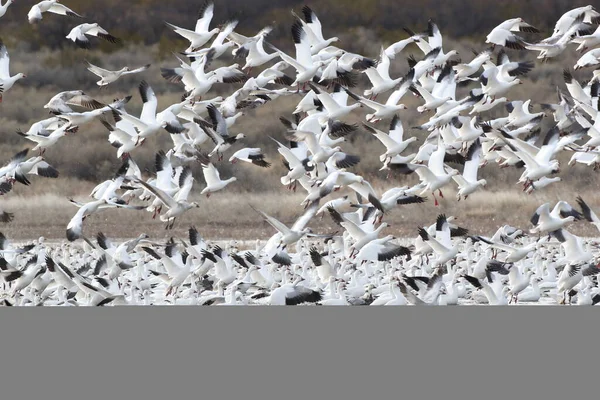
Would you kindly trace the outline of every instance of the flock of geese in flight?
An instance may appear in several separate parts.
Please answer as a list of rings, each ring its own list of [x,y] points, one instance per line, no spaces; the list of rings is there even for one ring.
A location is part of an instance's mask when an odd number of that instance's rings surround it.
[[[105,104],[79,90],[59,92],[44,106],[52,116],[34,123],[27,132],[16,132],[36,146],[19,152],[0,169],[0,192],[7,196],[14,184],[31,185],[32,175],[56,179],[60,174],[44,157],[44,151],[89,124],[102,123],[122,165],[113,177],[96,185],[87,202],[70,201],[79,209],[65,227],[67,241],[50,247],[43,238],[19,247],[0,233],[0,293],[3,305],[78,305],[82,306],[174,304],[185,305],[316,305],[595,304],[600,301],[598,244],[568,232],[571,223],[592,223],[600,230],[600,219],[580,196],[574,206],[565,201],[543,204],[533,213],[529,232],[506,225],[489,237],[474,235],[441,212],[416,230],[414,241],[379,235],[388,226],[384,217],[397,206],[409,210],[431,200],[437,205],[444,188],[457,185],[457,201],[467,201],[471,194],[485,189],[489,182],[478,178],[479,167],[487,164],[520,169],[523,192],[532,193],[560,181],[559,153],[572,152],[570,162],[600,168],[599,67],[585,84],[577,81],[566,67],[556,104],[541,104],[542,112],[532,112],[531,100],[507,100],[508,93],[525,79],[536,63],[522,60],[523,53],[534,51],[541,62],[558,57],[572,44],[583,54],[572,69],[593,69],[600,61],[600,14],[591,6],[575,8],[560,16],[550,37],[534,40],[540,31],[520,18],[507,19],[490,31],[480,52],[468,62],[457,61],[457,51],[444,49],[441,31],[432,19],[423,33],[405,29],[408,37],[366,56],[337,47],[338,38],[325,36],[327,29],[308,5],[289,17],[295,54],[288,54],[269,43],[270,26],[249,37],[236,32],[238,21],[232,20],[211,28],[215,4],[209,0],[202,5],[195,27],[167,26],[190,43],[176,57],[176,65],[159,69],[163,78],[185,88],[180,102],[158,111],[157,95],[144,79],[137,88],[144,106],[139,116],[125,111],[131,95]],[[110,207],[151,213],[169,228],[202,203],[188,200],[195,181],[191,166],[201,162],[205,184],[200,194],[207,196],[235,185],[236,177],[221,178],[218,165],[226,158],[232,163],[243,162],[247,168],[269,168],[271,164],[262,148],[248,147],[252,140],[235,128],[245,109],[265,107],[283,95],[298,98],[297,107],[282,118],[282,134],[271,138],[287,169],[280,184],[296,192],[299,184],[306,193],[299,218],[290,227],[253,205],[257,219],[271,224],[274,234],[269,240],[241,250],[238,242],[209,242],[192,226],[188,238],[173,238],[158,244],[145,235],[115,244],[104,234],[84,236],[85,218]],[[389,190],[379,194],[364,177],[350,171],[362,157],[344,152],[343,143],[361,130],[379,140],[381,167],[392,179],[415,173],[420,182],[413,186],[397,186],[389,179]],[[174,147],[156,152],[154,175],[145,177],[134,160],[137,149],[150,137],[169,133]],[[430,118],[415,129],[429,135],[415,153],[405,154],[416,137],[409,135],[402,120],[405,96],[419,97],[418,112]],[[99,39],[114,43],[121,41],[95,22],[76,25],[66,37],[80,48],[91,49]],[[44,0],[33,6],[27,16],[30,24],[41,24],[45,18],[68,18],[76,22],[86,18],[55,0]],[[0,41],[0,100],[11,101],[10,90],[25,74],[10,75],[8,47]],[[88,70],[99,77],[98,87],[108,86],[126,74],[140,74],[151,66],[110,71],[88,63]],[[308,227],[315,216],[331,218],[341,229],[334,234],[318,234]],[[410,68],[404,76],[390,76],[391,63],[406,62],[405,48],[415,44],[423,54],[407,58]],[[227,84],[234,88],[229,96],[210,97],[214,84]],[[506,110],[505,116],[487,120],[485,112],[497,107]],[[347,116],[366,110],[362,124],[347,123]],[[552,128],[541,135],[541,120],[553,118]],[[467,97],[457,97],[457,85],[471,86]],[[214,61],[234,58],[234,64],[211,68]],[[0,220],[8,224],[15,215],[2,209]],[[1,18],[15,0],[8,0],[0,6]],[[369,83],[360,91],[360,79]]]

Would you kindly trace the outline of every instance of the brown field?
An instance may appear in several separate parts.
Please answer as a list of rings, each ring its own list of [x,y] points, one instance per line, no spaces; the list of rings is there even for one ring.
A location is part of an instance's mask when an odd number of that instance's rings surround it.
[[[119,210],[103,210],[84,221],[84,233],[91,238],[100,231],[113,238],[130,238],[144,232],[156,240],[172,237],[187,238],[187,229],[192,225],[196,226],[203,237],[213,240],[235,239],[240,240],[266,239],[276,231],[250,208],[249,203],[263,210],[290,226],[302,211],[300,204],[304,196],[299,193],[294,194],[283,189],[279,192],[255,193],[222,192],[212,195],[209,199],[199,198],[202,207],[188,211],[176,224],[174,230],[166,231],[161,221],[152,219],[151,214],[145,211]],[[435,207],[431,199],[426,204],[400,206],[386,215],[385,219],[391,226],[384,231],[383,235],[390,234],[400,237],[415,237],[417,226],[426,226],[434,222],[438,213],[455,216],[458,225],[468,228],[473,234],[492,234],[498,227],[507,224],[527,230],[531,227],[527,221],[539,205],[547,201],[552,203],[561,198],[574,204],[575,193],[565,193],[558,189],[549,187],[546,192],[527,195],[514,191],[496,192],[488,191],[474,194],[465,201],[457,202],[453,190],[446,191],[439,207]],[[42,236],[51,239],[64,239],[66,224],[76,211],[76,207],[68,202],[67,197],[49,193],[31,196],[12,195],[2,202],[3,207],[15,214],[14,222],[0,226],[0,230],[9,238],[17,240],[30,240]],[[309,225],[316,233],[333,233],[339,229],[326,214],[323,219],[316,216]],[[598,236],[595,227],[587,222],[579,222],[571,225],[569,231],[584,236]],[[590,191],[579,193],[593,207],[600,208],[600,200]],[[74,198],[84,200],[83,195]]]

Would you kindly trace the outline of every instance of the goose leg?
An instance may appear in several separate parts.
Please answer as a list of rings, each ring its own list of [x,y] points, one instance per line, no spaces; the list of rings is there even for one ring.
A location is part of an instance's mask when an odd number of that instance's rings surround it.
[[[439,201],[438,203],[437,197],[436,197],[434,192],[432,192],[432,195],[434,199],[434,204],[436,207],[439,206]]]
[[[444,198],[443,194],[441,190],[442,189],[438,189],[438,191],[440,198]]]

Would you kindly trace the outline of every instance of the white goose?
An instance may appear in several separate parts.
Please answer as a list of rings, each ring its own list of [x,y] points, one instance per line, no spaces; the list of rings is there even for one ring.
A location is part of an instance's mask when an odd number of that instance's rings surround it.
[[[73,28],[66,37],[72,41],[81,48],[86,49],[91,49],[91,43],[86,35],[91,36],[97,37],[99,38],[115,44],[121,43],[120,39],[110,34],[97,23],[84,23]]]
[[[373,110],[375,112],[366,114],[365,118],[369,122],[375,123],[388,118],[392,118],[398,111],[408,109],[405,104],[397,104],[407,91],[411,84],[411,74],[415,72],[412,69],[405,78],[409,78],[407,79],[399,78],[400,87],[390,95],[385,104],[379,103],[373,100],[359,96],[346,89],[348,95],[361,104]]]
[[[298,218],[291,228],[289,228],[278,220],[259,210],[252,206],[252,209],[258,213],[272,226],[277,230],[280,236],[280,245],[290,245],[295,243],[312,231],[306,227],[312,218],[316,213],[318,209],[318,203],[315,202],[308,207],[302,216]]]
[[[481,143],[478,138],[470,147],[465,158],[466,159],[462,175],[455,175],[451,178],[458,184],[459,190],[456,195],[459,202],[462,198],[467,199],[469,195],[487,185],[487,181],[484,179],[477,180],[477,173],[479,168],[481,151]]]
[[[44,0],[32,6],[27,16],[30,24],[36,23],[42,20],[43,18],[42,14],[46,12],[73,17],[84,18],[67,7],[57,1],[59,0]],[[13,0],[8,0],[9,4],[13,2]]]
[[[521,50],[525,49],[522,38],[513,33],[516,32],[524,32],[539,33],[538,29],[527,23],[521,18],[513,18],[503,22],[497,26],[487,35],[485,43],[490,43],[494,46],[499,45],[512,49]]]
[[[124,67],[119,70],[113,71],[104,69],[87,62],[88,65],[87,69],[94,74],[101,78],[96,84],[102,87],[114,82],[122,76],[129,74],[133,74],[142,72],[146,70],[150,67],[150,64],[134,69],[128,67]]]
[[[219,172],[216,168],[213,163],[205,160],[202,164],[202,170],[207,186],[201,191],[201,195],[206,194],[207,198],[213,193],[223,189],[228,185],[233,182],[237,181],[237,177],[232,177],[225,180],[221,180]]]
[[[169,210],[160,216],[161,221],[167,222],[167,228],[172,228],[177,218],[185,212],[194,207],[198,208],[199,204],[196,202],[188,202],[187,197],[191,189],[193,178],[191,178],[191,169],[185,169],[186,173],[182,172],[180,179],[185,182],[185,189],[178,193],[176,197],[171,196],[160,189],[140,179],[136,178],[133,181],[140,184],[159,199]]]
[[[5,15],[7,11],[9,6],[13,4],[16,1],[14,0],[5,0],[7,1],[3,4],[2,5],[0,1],[0,18]]]
[[[548,233],[556,231],[564,227],[568,223],[573,221],[576,219],[581,219],[581,214],[576,211],[567,203],[563,201],[559,201],[550,213],[549,203],[545,203],[538,207],[530,221],[535,227],[529,231],[532,233]]]
[[[313,79],[319,69],[327,63],[324,61],[313,61],[306,31],[301,22],[297,21],[292,26],[291,30],[296,50],[296,59],[275,48],[274,49],[281,59],[296,69],[296,77],[291,86],[297,85],[300,90],[300,84],[304,84]]]
[[[3,96],[17,81],[26,77],[26,75],[22,73],[19,73],[13,76],[10,75],[10,60],[8,52],[6,47],[1,38],[0,41],[0,104],[3,100]]]
[[[417,137],[410,137],[405,140],[403,139],[404,133],[402,122],[396,114],[390,124],[388,134],[370,125],[363,123],[363,126],[379,140],[386,148],[386,152],[380,155],[380,161],[385,163],[397,156],[407,148],[409,144],[417,140]]]
[[[198,14],[199,17],[196,23],[194,31],[178,27],[169,23],[165,24],[175,31],[174,32],[188,40],[191,43],[185,52],[194,52],[199,50],[203,46],[216,34],[221,30],[218,27],[211,30],[208,30],[214,14],[214,3],[211,1],[206,1],[201,7]]]

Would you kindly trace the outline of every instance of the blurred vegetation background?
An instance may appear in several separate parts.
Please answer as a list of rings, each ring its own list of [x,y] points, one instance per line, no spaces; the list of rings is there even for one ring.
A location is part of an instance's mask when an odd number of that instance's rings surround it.
[[[0,36],[7,46],[11,59],[11,73],[26,72],[27,78],[18,82],[5,96],[0,106],[0,162],[7,162],[15,152],[34,145],[14,132],[18,129],[27,130],[32,123],[48,117],[43,105],[58,91],[80,89],[104,102],[129,94],[134,95],[126,110],[138,114],[142,104],[136,87],[142,79],[148,81],[158,95],[160,110],[180,100],[184,87],[166,81],[160,75],[160,67],[173,67],[178,64],[173,54],[187,48],[187,42],[164,25],[164,21],[193,29],[202,0],[97,0],[66,0],[61,2],[84,16],[84,20],[46,13],[39,24],[30,26],[25,15],[36,1],[17,0],[0,20]],[[523,34],[533,41],[549,36],[557,19],[565,12],[589,2],[576,0],[502,1],[376,0],[322,0],[318,2],[287,0],[216,0],[212,27],[232,19],[240,20],[236,32],[252,36],[267,24],[275,27],[267,40],[293,55],[290,27],[294,20],[290,10],[299,13],[304,4],[311,6],[322,22],[325,37],[339,36],[339,47],[377,59],[381,47],[407,37],[404,26],[416,31],[424,31],[429,18],[433,18],[444,36],[444,50],[457,49],[463,62],[469,62],[475,52],[486,48],[485,37],[493,27],[506,19],[519,16],[540,29],[542,34]],[[66,196],[85,195],[97,183],[112,176],[120,164],[115,151],[107,141],[108,134],[98,121],[82,128],[77,134],[66,137],[46,152],[45,158],[61,172],[59,180],[35,179],[30,187],[15,186],[15,192],[8,195],[57,193]],[[285,171],[275,147],[268,136],[283,138],[284,129],[278,120],[280,115],[290,116],[300,96],[287,96],[248,112],[233,129],[249,136],[243,146],[262,147],[274,166],[267,171],[248,165],[221,163],[218,167],[223,177],[237,176],[239,180],[225,190],[243,192],[272,191],[285,192],[278,181]],[[571,68],[579,56],[571,46],[564,54],[544,64],[537,62],[534,70],[526,76],[525,83],[508,92],[509,100],[532,99],[538,112],[540,103],[556,101],[556,87],[563,89],[562,68]],[[375,187],[390,187],[378,159],[383,150],[382,145],[363,130],[352,134],[343,149],[358,155],[364,160],[352,170],[372,181]],[[83,22],[97,22],[112,34],[124,40],[121,46],[93,39],[93,49],[87,51],[78,48],[65,37],[72,27]],[[563,156],[563,182],[548,189],[552,193],[569,188],[577,191],[599,186],[596,175],[591,169],[580,166],[567,167]],[[124,66],[137,67],[150,63],[152,67],[144,73],[125,77],[101,90],[96,85],[97,77],[86,70],[84,59],[106,69],[119,69]],[[514,188],[521,170],[499,170],[495,165],[482,169],[482,177],[488,179],[488,192]],[[172,142],[165,131],[131,154],[143,169],[154,172],[153,155],[161,148],[168,148]],[[429,116],[416,113],[417,99],[407,95],[403,102],[413,109],[400,114],[408,135],[415,135],[420,138],[413,146],[419,146],[427,133],[409,128],[427,121]],[[423,53],[412,44],[392,62],[391,75],[395,77],[409,70],[405,57],[412,54],[421,59]],[[205,98],[232,93],[239,85],[217,84]],[[536,52],[508,50],[509,58],[517,60],[535,60]],[[194,170],[196,193],[204,187],[201,169],[198,164]],[[229,51],[214,63],[214,67],[235,63]],[[395,177],[397,185],[414,183],[416,177]],[[354,112],[348,122],[364,121],[364,111]],[[507,114],[501,106],[486,115],[492,118]],[[579,80],[590,79],[591,70],[575,73]],[[357,91],[361,91],[369,81],[363,75]],[[478,83],[459,89],[462,96]],[[552,117],[545,119],[544,130],[552,123]]]

